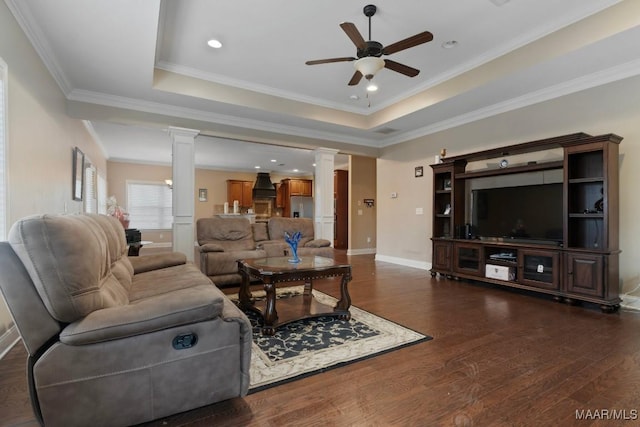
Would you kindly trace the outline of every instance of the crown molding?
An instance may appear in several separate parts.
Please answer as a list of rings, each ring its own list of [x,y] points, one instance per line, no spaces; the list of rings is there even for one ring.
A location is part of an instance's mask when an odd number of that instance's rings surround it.
[[[640,60],[635,60],[626,63],[577,78],[492,105],[411,131],[402,133],[385,139],[380,142],[380,147],[385,147],[405,142],[476,121],[528,106],[575,93],[584,90],[589,89],[638,75],[640,74]]]
[[[71,85],[62,70],[54,56],[51,52],[53,51],[39,27],[33,27],[30,23],[36,21],[31,15],[30,9],[27,1],[11,0],[4,0],[16,20],[47,69],[56,82],[63,93],[66,97],[71,91]]]
[[[103,156],[108,160],[109,160],[108,152],[107,151],[102,141],[97,133],[94,128],[92,123],[88,120],[82,120],[83,125],[94,141],[98,146],[100,149]]]
[[[369,138],[354,137],[332,132],[313,130],[306,128],[297,127],[262,121],[242,118],[183,107],[170,105],[149,101],[83,90],[74,89],[67,97],[68,101],[82,102],[149,113],[202,121],[210,123],[232,126],[267,132],[276,133],[307,138],[312,138],[378,148],[377,140],[373,141]]]
[[[366,115],[371,114],[371,110],[367,108],[354,107],[317,98],[303,95],[288,91],[280,90],[270,87],[207,72],[190,67],[182,66],[177,64],[164,61],[158,61],[154,67],[162,70],[206,81],[233,87],[293,101],[306,103],[314,105],[362,115]]]

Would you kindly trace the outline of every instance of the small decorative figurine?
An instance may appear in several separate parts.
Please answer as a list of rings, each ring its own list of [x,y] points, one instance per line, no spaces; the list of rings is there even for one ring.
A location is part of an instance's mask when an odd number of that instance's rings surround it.
[[[289,235],[289,233],[285,231],[285,240],[290,247],[291,251],[292,258],[288,260],[291,263],[300,263],[300,258],[298,257],[297,250],[298,244],[302,236],[301,232],[299,231],[293,234],[293,236]]]

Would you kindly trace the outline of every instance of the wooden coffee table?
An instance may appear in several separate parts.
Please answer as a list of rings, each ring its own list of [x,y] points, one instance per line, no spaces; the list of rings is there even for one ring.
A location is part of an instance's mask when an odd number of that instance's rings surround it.
[[[242,282],[239,292],[239,300],[240,308],[244,310],[251,310],[261,315],[264,321],[262,333],[266,335],[273,335],[277,327],[300,319],[331,315],[337,316],[344,320],[349,320],[351,316],[349,310],[351,302],[347,287],[351,277],[351,266],[347,264],[340,264],[330,258],[314,256],[301,257],[301,262],[296,264],[288,262],[289,257],[276,257],[238,261],[238,268],[242,278]],[[341,276],[341,298],[334,307],[318,302],[313,296],[312,292],[314,279],[327,278]],[[285,298],[276,299],[276,290],[277,284],[286,282],[304,282],[304,290],[303,294]],[[250,289],[251,278],[261,280],[267,297],[263,300],[259,301],[253,299]]]

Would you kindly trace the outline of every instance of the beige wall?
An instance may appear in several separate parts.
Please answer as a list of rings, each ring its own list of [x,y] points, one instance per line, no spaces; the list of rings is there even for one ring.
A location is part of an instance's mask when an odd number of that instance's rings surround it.
[[[637,185],[640,179],[640,104],[637,99],[640,92],[640,76],[624,80],[541,103],[420,138],[412,142],[384,148],[378,162],[378,193],[377,252],[382,258],[397,259],[408,264],[418,264],[428,267],[431,262],[431,247],[429,239],[431,235],[432,175],[429,166],[442,147],[446,148],[449,156],[490,148],[583,131],[590,134],[616,133],[624,138],[620,146],[620,271],[623,292],[630,291],[640,283],[640,238],[640,223],[637,219],[640,208]],[[425,177],[414,178],[414,166],[425,166]],[[415,210],[419,207],[424,207],[424,215],[416,215]],[[390,197],[391,192],[398,192],[398,197],[394,199]]]
[[[65,98],[14,19],[4,2],[0,2],[0,56],[8,66],[8,225],[25,216],[40,213],[80,212],[83,208],[81,202],[72,201],[71,177],[72,173],[72,149],[76,145],[88,156],[102,175],[106,174],[106,159],[100,148],[92,139],[81,121],[72,119],[66,115]],[[3,302],[0,306],[0,338],[12,321]]]
[[[362,253],[374,253],[376,246],[376,214],[378,201],[376,199],[376,158],[357,156],[350,156],[349,169],[349,253],[355,254]],[[375,199],[374,207],[366,207],[363,201],[365,199]]]

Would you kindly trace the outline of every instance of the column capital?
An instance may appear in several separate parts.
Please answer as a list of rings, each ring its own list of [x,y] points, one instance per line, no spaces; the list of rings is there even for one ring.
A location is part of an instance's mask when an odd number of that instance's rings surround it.
[[[201,132],[199,131],[200,130],[177,127],[170,126],[169,128],[168,126],[168,131],[169,135],[173,138],[178,137],[189,137],[194,138]]]
[[[313,150],[314,154],[330,154],[335,155],[339,153],[339,150],[335,149],[328,148],[324,147],[319,147]]]

